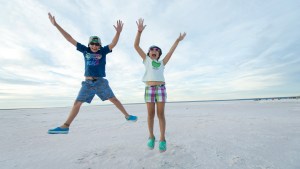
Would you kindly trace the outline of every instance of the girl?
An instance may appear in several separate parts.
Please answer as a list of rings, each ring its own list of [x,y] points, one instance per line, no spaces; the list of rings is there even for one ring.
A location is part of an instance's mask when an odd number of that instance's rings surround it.
[[[143,77],[143,81],[145,84],[145,101],[147,106],[148,114],[148,122],[149,138],[147,144],[148,148],[153,149],[155,145],[155,138],[153,130],[154,123],[155,109],[155,105],[156,103],[157,114],[159,121],[160,132],[159,147],[160,152],[164,152],[167,148],[165,136],[166,125],[165,114],[164,115],[165,104],[167,96],[164,75],[164,67],[168,62],[180,41],[183,40],[187,33],[180,34],[169,51],[161,62],[159,59],[162,54],[162,50],[157,46],[151,46],[146,54],[139,46],[140,40],[141,35],[146,26],[143,24],[144,20],[140,18],[137,22],[138,31],[135,39],[134,46],[136,50],[143,60],[143,64],[145,65],[145,73]]]

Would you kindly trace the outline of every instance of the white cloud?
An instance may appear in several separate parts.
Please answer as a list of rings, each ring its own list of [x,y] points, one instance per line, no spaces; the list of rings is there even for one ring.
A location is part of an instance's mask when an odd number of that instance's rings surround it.
[[[90,35],[97,35],[101,37],[103,44],[109,44],[115,35],[114,25],[119,18],[124,22],[124,27],[118,44],[111,54],[107,55],[107,77],[117,97],[123,102],[143,102],[143,84],[141,80],[144,69],[141,59],[133,48],[133,44],[137,29],[135,21],[141,17],[145,19],[146,28],[142,35],[140,46],[146,51],[153,44],[159,45],[163,51],[164,57],[178,36],[180,32],[187,32],[187,36],[179,45],[165,69],[165,74],[170,101],[220,99],[268,96],[299,94],[300,79],[296,77],[300,72],[299,45],[299,2],[295,0],[285,1],[256,1],[240,2],[216,0],[212,1],[203,0],[199,1],[192,0],[184,1],[175,0],[171,1],[124,1],[118,0],[89,2],[91,1],[14,1],[3,1],[0,13],[1,55],[0,80],[1,84],[0,93],[0,108],[27,106],[47,106],[47,100],[50,106],[63,105],[70,106],[79,91],[84,72],[84,66],[82,54],[72,45],[64,39],[55,27],[50,22],[46,13],[50,12],[55,16],[58,23],[79,42],[86,44]],[[45,102],[38,101],[41,97]]]

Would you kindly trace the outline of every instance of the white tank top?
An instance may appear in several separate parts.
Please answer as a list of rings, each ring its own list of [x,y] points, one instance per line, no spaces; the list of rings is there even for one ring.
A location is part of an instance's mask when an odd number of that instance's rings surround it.
[[[160,81],[165,82],[164,75],[164,66],[163,61],[159,61],[153,60],[148,56],[146,56],[145,61],[144,59],[143,63],[145,67],[145,73],[142,80],[146,83],[148,81]]]

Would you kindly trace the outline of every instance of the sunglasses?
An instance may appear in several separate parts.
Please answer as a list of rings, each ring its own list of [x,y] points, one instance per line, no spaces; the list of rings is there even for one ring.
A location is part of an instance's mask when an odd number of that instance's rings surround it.
[[[95,43],[91,42],[90,45],[100,46],[100,44],[99,43]]]
[[[150,51],[160,51],[160,49],[158,48],[153,47],[155,48],[150,48]]]

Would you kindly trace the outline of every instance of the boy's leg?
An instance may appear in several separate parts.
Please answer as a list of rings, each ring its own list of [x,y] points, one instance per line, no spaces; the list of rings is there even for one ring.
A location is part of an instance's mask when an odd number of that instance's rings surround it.
[[[155,103],[149,102],[145,103],[147,104],[148,116],[148,126],[149,134],[149,138],[154,138],[154,130],[153,132],[154,125],[155,109]]]
[[[81,88],[76,99],[70,112],[66,122],[60,127],[63,128],[68,128],[71,124],[73,120],[74,120],[78,113],[82,104],[83,103],[85,102],[90,103],[92,100],[95,94],[96,93],[92,90],[93,84],[91,81],[83,81],[82,84]]]
[[[111,101],[124,115],[126,119],[129,115],[122,104],[121,103],[116,97],[113,97],[107,100]]]
[[[136,122],[138,118],[136,117],[138,116],[130,115],[128,114],[124,107],[121,103],[116,97],[112,97],[112,98],[107,99],[112,102],[124,115],[127,121]]]
[[[95,93],[92,89],[93,86],[91,82],[87,81],[83,81],[82,84],[82,86],[75,101],[67,119],[65,123],[59,127],[53,129],[49,129],[48,132],[50,134],[67,134],[69,131],[69,127],[77,115],[83,102],[85,102],[90,103],[93,98],[95,94]]]
[[[73,106],[70,112],[66,122],[60,127],[63,128],[68,128],[71,124],[73,120],[74,120],[78,113],[83,102],[77,101],[75,101]]]
[[[166,123],[164,111],[165,107],[165,102],[157,102],[157,115],[159,120],[160,132],[161,133],[160,137],[160,141],[165,141],[165,137]]]
[[[77,115],[81,106],[83,102],[77,101],[75,101],[71,111],[70,112],[69,116],[68,117],[66,122],[60,127],[55,128],[51,129],[48,130],[48,134],[68,134],[69,130],[69,127],[72,122]]]
[[[96,93],[99,98],[103,101],[108,100],[112,102],[124,115],[126,119],[130,116],[127,112],[124,107],[121,103],[115,96],[112,90],[109,85],[109,83],[107,79],[102,78],[96,81],[97,85],[97,91]]]

